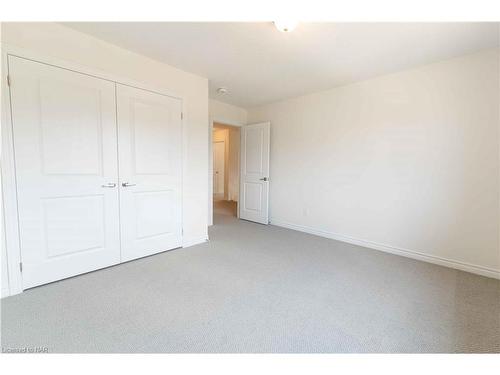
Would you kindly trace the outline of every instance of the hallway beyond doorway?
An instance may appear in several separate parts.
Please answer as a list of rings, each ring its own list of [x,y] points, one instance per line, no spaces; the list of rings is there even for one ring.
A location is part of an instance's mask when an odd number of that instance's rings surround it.
[[[214,122],[213,125],[211,145],[212,145],[212,168],[213,172],[212,181],[212,186],[213,214],[219,214],[237,217],[238,210],[237,206],[239,198],[240,160],[240,127]]]
[[[225,215],[237,217],[237,202],[233,201],[229,201],[221,200],[214,199],[214,215]]]

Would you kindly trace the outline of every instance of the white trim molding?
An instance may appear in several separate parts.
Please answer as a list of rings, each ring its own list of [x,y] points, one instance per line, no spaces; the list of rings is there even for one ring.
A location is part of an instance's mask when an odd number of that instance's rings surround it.
[[[8,70],[7,55],[8,52],[4,44],[0,44],[2,70],[1,83],[1,95],[2,99],[1,112],[1,117],[2,149],[1,153],[2,163],[1,169],[2,197],[3,202],[2,219],[4,221],[2,229],[6,248],[6,256],[8,280],[8,286],[2,286],[2,297],[18,294],[22,292],[22,277],[20,269],[21,255],[20,249],[17,206],[17,194],[15,170],[13,140],[11,121],[10,94],[7,79]]]
[[[203,237],[198,237],[184,238],[182,248],[185,248],[200,244],[210,241],[209,240],[207,236],[201,236]]]
[[[302,232],[339,241],[397,255],[455,269],[480,275],[496,279],[500,279],[500,270],[497,270],[468,263],[448,259],[421,253],[421,252],[396,247],[367,240],[352,237],[336,233],[313,228],[306,226],[291,223],[271,217],[270,224],[277,226]]]

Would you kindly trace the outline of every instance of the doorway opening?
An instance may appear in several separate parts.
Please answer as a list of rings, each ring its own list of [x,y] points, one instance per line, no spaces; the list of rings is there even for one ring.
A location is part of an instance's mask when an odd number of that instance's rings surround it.
[[[216,122],[213,125],[212,143],[213,161],[213,215],[225,215],[238,217],[239,183],[240,185],[240,128],[236,126],[231,126]]]

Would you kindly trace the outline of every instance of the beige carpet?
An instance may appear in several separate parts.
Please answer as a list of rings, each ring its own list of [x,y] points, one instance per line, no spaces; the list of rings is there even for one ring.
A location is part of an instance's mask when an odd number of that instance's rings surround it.
[[[164,253],[29,290],[22,294],[2,300],[2,349],[44,347],[50,352],[500,352],[500,281],[281,228],[240,221],[230,215],[216,215],[215,225],[210,229],[211,242]]]

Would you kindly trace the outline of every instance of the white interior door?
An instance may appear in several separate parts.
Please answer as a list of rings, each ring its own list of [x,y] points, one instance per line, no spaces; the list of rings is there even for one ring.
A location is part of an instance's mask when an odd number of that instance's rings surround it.
[[[270,145],[270,122],[242,126],[241,131],[241,171],[240,176],[241,180],[240,189],[240,218],[264,224],[269,224],[269,167]]]
[[[182,123],[181,118],[182,100],[131,87],[117,84],[117,105],[119,141],[120,208],[120,216],[122,248],[122,262],[182,246],[182,197],[181,193],[182,171]]]
[[[218,141],[213,143],[214,156],[213,161],[214,159],[214,194],[219,195],[224,195],[224,181],[225,175],[224,177],[225,163],[225,141]]]
[[[9,68],[15,156],[23,283],[24,289],[111,265],[120,262],[118,182],[116,133],[115,90],[114,83],[71,71],[16,57],[9,56],[8,61]]]

